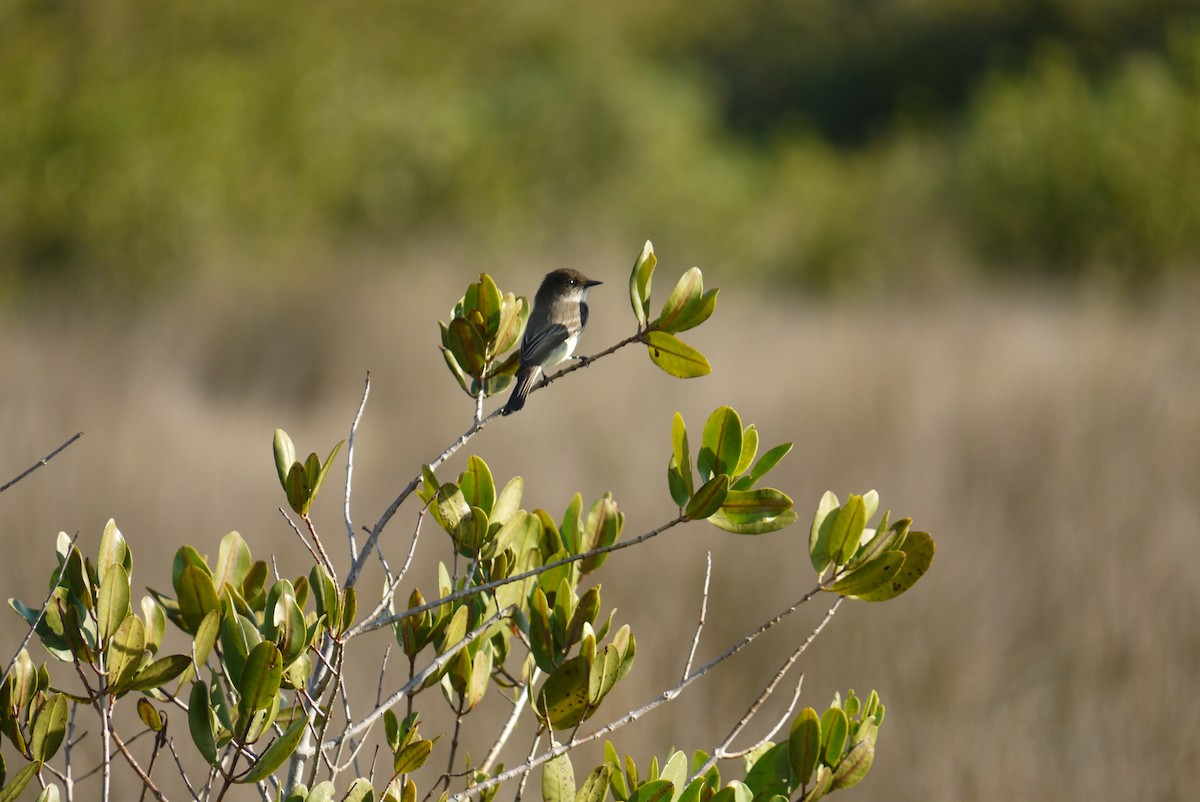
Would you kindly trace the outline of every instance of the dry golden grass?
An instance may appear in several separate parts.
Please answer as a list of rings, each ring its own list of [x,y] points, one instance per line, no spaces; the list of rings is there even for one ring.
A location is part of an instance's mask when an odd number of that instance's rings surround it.
[[[846,604],[803,660],[805,703],[822,709],[835,689],[879,690],[888,708],[875,767],[865,783],[838,799],[1181,799],[1200,782],[1200,702],[1194,692],[1200,668],[1200,564],[1188,558],[1200,535],[1200,331],[1191,289],[1136,303],[977,294],[852,308],[739,298],[736,276],[716,277],[725,287],[715,320],[687,337],[713,359],[714,376],[690,383],[671,381],[630,348],[533,397],[526,412],[486,429],[450,467],[458,471],[467,452],[484,455],[497,477],[525,476],[527,502],[559,515],[576,489],[589,501],[610,488],[628,514],[626,535],[641,533],[673,515],[664,477],[670,416],[677,408],[696,429],[715,405],[729,403],[759,427],[765,445],[794,440],[796,448],[773,477],[807,517],[822,492],[880,491],[884,504],[933,533],[940,549],[932,571],[912,593],[886,605]],[[78,429],[87,432],[79,443],[1,497],[4,596],[41,600],[57,531],[79,532],[84,553],[94,552],[105,520],[114,516],[135,550],[135,584],[166,588],[174,546],[186,541],[213,555],[221,534],[238,528],[259,556],[273,552],[284,575],[307,571],[307,561],[276,509],[282,502],[268,447],[275,426],[286,428],[302,449],[324,452],[348,430],[369,367],[373,388],[358,442],[353,506],[356,524],[371,524],[413,472],[468,425],[470,410],[436,354],[436,322],[478,270],[447,259],[420,282],[348,268],[336,285],[296,288],[283,304],[261,289],[243,289],[232,299],[201,288],[136,317],[46,309],[4,323],[0,344],[0,431],[5,432],[0,478],[12,477]],[[638,634],[638,663],[597,724],[676,681],[697,614],[705,551],[713,551],[714,577],[701,661],[812,586],[804,526],[749,540],[695,524],[610,559],[603,597]],[[683,697],[613,739],[645,763],[651,752],[712,747],[823,610],[814,608]],[[593,294],[594,322],[580,350],[598,350],[630,328],[622,267],[591,266],[608,283]],[[335,551],[343,552],[340,461],[315,517]],[[449,559],[444,538],[430,528],[410,581],[430,589],[436,559]],[[504,287],[531,293],[537,271],[488,266]],[[386,547],[398,561],[414,520],[408,509],[391,524]],[[355,670],[372,696],[381,635]],[[22,631],[11,612],[0,620],[6,659]],[[395,660],[385,689],[399,685],[401,668]],[[780,697],[754,733],[783,710]],[[513,745],[509,765],[529,746]]]

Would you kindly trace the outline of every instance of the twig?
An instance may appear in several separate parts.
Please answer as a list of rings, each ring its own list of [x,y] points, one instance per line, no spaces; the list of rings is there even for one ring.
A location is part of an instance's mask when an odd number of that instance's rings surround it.
[[[74,745],[73,741],[78,704],[72,700],[71,704],[66,737],[64,741],[64,789],[66,802],[73,802],[74,781],[72,777],[72,767],[71,758]]]
[[[706,763],[693,773],[692,778],[703,775],[716,764],[717,760],[724,758],[738,757],[754,749],[757,745],[746,752],[730,753],[725,750],[754,715],[794,663],[807,649],[833,617],[844,598],[839,596],[821,620],[808,636],[787,659],[768,685],[730,732],[724,741],[715,748]],[[790,715],[799,696],[803,677],[797,687],[792,701],[784,718],[762,741],[769,740],[782,724]]]
[[[786,710],[773,727],[768,730],[758,742],[744,749],[731,752],[723,751],[724,757],[731,758],[743,757],[764,747],[786,723],[791,717],[795,707],[800,697],[804,678],[802,673],[794,690],[793,696]]]
[[[708,551],[706,557],[706,570],[699,619],[685,666],[682,675],[683,679],[687,677],[690,672],[704,625],[705,624],[711,577],[712,567],[711,551]]]
[[[344,499],[344,521],[347,531],[349,552],[352,558],[358,553],[354,528],[352,521],[350,505],[354,460],[355,440],[359,424],[361,420],[370,391],[370,371],[368,370],[366,375],[363,394],[358,408],[351,425],[347,446],[346,479]]]
[[[0,487],[0,493],[14,485],[39,468],[45,465],[58,454],[72,444],[82,436],[84,432],[78,432],[47,455],[39,460],[19,475]]]
[[[313,522],[307,513],[302,513],[301,518],[306,524],[313,539],[315,545],[322,559],[322,563],[329,572],[336,586],[338,580],[336,569],[326,550]]]
[[[291,528],[306,548],[312,557],[314,562],[324,564],[317,552],[305,537],[297,525],[292,520],[283,507],[279,507],[278,510],[288,523]],[[277,578],[278,576],[277,567],[275,571]]]
[[[782,611],[745,636],[734,645],[693,672],[677,685],[663,692],[650,701],[591,733],[575,738],[523,763],[456,794],[452,798],[458,802],[463,802],[472,795],[479,794],[501,783],[527,772],[540,765],[585,743],[601,738],[622,727],[637,720],[658,707],[678,697],[686,688],[721,662],[732,657],[822,591],[820,586],[814,588]]]
[[[51,588],[42,604],[34,621],[30,624],[26,633],[9,662],[2,677],[7,677],[11,672],[16,660],[28,644],[38,625],[44,617],[49,603],[53,597],[54,592],[65,579],[65,575],[60,577],[58,582]],[[68,551],[74,546],[79,536],[77,532],[71,540]],[[60,449],[66,446],[61,446]]]
[[[616,543],[559,559],[522,573],[463,589],[422,605],[404,610],[382,619],[364,619],[348,631],[345,636],[347,639],[366,632],[388,626],[407,618],[458,600],[495,589],[504,585],[537,576],[555,568],[594,556],[609,553],[633,546],[650,539],[675,526],[689,520],[682,514],[665,524],[630,540]]]
[[[169,800],[153,782],[147,772],[143,770],[134,757],[129,751],[115,730],[110,732],[112,738],[130,766],[142,781],[146,789],[147,787],[159,802],[169,802]],[[108,762],[108,754],[105,758],[106,767]],[[105,770],[106,780],[108,772]]]
[[[532,763],[522,774],[518,787],[514,795],[514,802],[519,802],[523,795],[526,783],[529,775],[532,770],[533,766]],[[531,763],[532,759],[535,754],[540,743],[541,734],[540,729],[535,735],[531,745],[530,754],[530,758],[527,759],[527,763]],[[551,743],[553,747],[553,737],[551,733]]]
[[[447,649],[422,670],[418,672],[403,686],[380,704],[360,722],[348,727],[337,737],[321,744],[321,749],[335,746],[343,740],[358,735],[367,729],[389,709],[402,699],[421,687],[427,679],[438,671],[459,652],[497,622],[511,616],[516,608],[510,606],[498,611],[465,634],[463,638]]]
[[[407,556],[403,565],[395,576],[388,575],[388,584],[382,597],[370,614],[364,617],[361,621],[369,621],[380,615],[387,610],[412,562],[420,535],[422,522],[428,509],[428,504],[419,512]],[[352,632],[358,627],[352,627]]]
[[[514,707],[499,736],[492,746],[480,767],[479,770],[485,773],[490,772],[492,765],[511,736],[521,715],[524,711],[530,694],[530,688],[535,684],[541,673],[540,669],[535,666],[528,683],[524,684],[515,702]]]
[[[191,784],[190,780],[174,747],[173,738],[168,738],[167,744],[172,754],[180,774],[191,795],[194,802],[200,802],[200,798]]]

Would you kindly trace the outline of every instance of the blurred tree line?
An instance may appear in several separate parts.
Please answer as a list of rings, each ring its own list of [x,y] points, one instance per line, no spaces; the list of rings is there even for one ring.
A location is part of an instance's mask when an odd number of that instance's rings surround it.
[[[940,272],[1096,275],[1141,284],[1200,264],[1200,22],[1194,0],[766,0],[701,4],[672,0],[615,0],[605,3],[289,3],[12,0],[0,7],[0,298],[59,283],[135,295],[196,270],[282,269],[301,254],[452,238],[512,251],[568,238],[685,242],[706,260],[825,292],[919,278]]]

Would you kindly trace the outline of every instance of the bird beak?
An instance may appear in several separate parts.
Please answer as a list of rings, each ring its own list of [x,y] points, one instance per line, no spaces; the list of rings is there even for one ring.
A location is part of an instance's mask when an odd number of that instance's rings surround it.
[[[586,283],[585,287],[591,287],[604,283],[598,280],[593,280],[589,279]]]

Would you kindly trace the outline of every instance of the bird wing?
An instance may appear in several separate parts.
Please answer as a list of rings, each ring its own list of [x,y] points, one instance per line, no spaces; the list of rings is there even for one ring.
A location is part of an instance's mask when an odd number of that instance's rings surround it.
[[[553,353],[557,349],[566,342],[570,335],[568,327],[562,324],[552,324],[532,336],[528,336],[523,339],[520,354],[521,365],[544,365]]]

